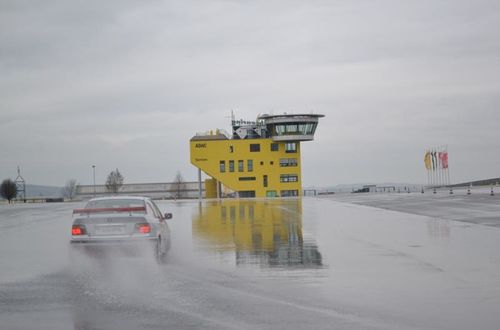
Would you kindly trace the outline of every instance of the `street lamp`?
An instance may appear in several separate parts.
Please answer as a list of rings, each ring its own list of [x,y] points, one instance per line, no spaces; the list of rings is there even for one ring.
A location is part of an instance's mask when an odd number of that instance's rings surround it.
[[[97,166],[93,165],[92,164],[93,172],[93,187],[94,197],[96,197],[96,192],[95,177],[95,167]]]

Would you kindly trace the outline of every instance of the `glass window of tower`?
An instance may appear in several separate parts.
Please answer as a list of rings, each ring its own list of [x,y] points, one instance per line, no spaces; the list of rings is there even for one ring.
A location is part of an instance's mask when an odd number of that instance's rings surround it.
[[[294,142],[290,142],[285,144],[285,151],[288,153],[296,153],[297,151],[297,144]]]

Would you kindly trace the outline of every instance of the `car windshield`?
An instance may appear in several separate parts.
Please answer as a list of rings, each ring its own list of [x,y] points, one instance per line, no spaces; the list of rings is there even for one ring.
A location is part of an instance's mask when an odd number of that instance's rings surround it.
[[[98,209],[117,208],[115,209],[122,208],[144,208],[145,204],[143,200],[135,199],[127,199],[112,199],[92,200],[88,202],[85,208],[88,209]],[[141,210],[133,211],[136,212],[145,213],[145,209]]]

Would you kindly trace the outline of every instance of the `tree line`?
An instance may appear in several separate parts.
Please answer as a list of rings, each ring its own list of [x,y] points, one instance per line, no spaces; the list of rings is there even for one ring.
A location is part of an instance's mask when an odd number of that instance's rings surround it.
[[[114,194],[117,194],[123,185],[124,181],[124,177],[120,172],[118,168],[115,170],[110,172],[107,177],[105,184],[107,192]],[[10,179],[5,179],[0,186],[0,196],[8,201],[9,205],[12,200],[16,198],[18,193],[16,183]],[[76,196],[79,184],[76,179],[69,179],[61,190],[61,193],[64,198],[71,200]],[[182,198],[183,191],[185,188],[184,180],[180,171],[177,171],[173,184],[174,184],[175,198]]]

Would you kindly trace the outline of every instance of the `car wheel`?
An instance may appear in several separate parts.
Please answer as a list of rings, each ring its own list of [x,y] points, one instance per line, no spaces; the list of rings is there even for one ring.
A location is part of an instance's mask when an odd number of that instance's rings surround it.
[[[155,257],[158,263],[165,263],[166,261],[166,254],[165,243],[161,237],[158,237],[155,247]]]

